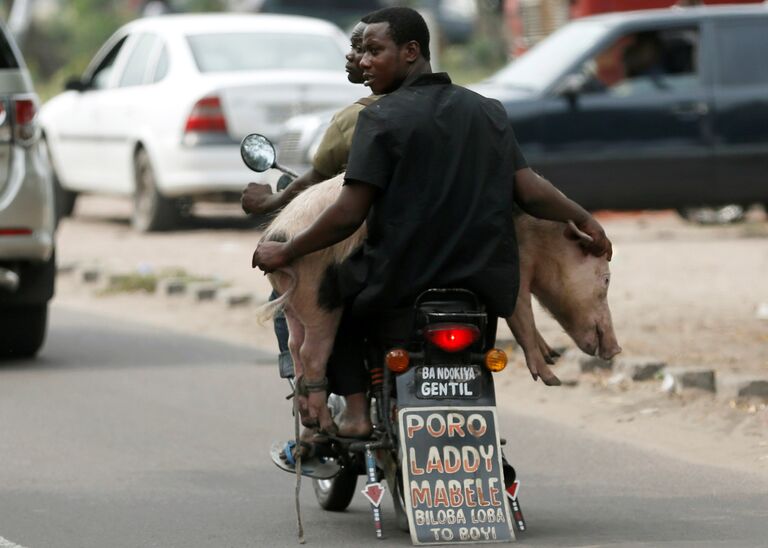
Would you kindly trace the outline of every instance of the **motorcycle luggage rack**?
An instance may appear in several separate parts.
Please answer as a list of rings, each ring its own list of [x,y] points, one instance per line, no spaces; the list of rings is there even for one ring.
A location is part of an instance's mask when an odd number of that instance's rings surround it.
[[[484,330],[486,325],[487,317],[484,306],[473,292],[459,288],[451,288],[449,289],[430,289],[420,294],[414,305],[416,312],[418,329],[437,323],[467,323],[475,325]]]

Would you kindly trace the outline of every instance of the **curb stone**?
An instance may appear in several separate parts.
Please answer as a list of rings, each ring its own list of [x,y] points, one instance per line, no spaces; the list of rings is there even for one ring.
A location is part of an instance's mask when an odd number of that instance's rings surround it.
[[[717,387],[718,396],[729,399],[754,398],[761,398],[768,401],[768,376],[761,375],[739,374],[726,374],[718,378]]]
[[[711,369],[695,368],[675,367],[664,369],[664,378],[662,384],[662,391],[673,393],[680,393],[684,389],[694,388],[714,393],[716,390],[715,371]]]
[[[240,307],[250,305],[254,300],[253,295],[240,289],[233,288],[229,288],[222,291],[219,296],[220,300],[228,307]]]
[[[598,371],[611,371],[614,366],[613,362],[601,359],[601,358],[593,356],[581,356],[577,359],[582,373],[592,373]]]
[[[163,278],[158,281],[155,293],[159,295],[168,296],[179,296],[185,294],[187,290],[187,285],[186,281],[180,278]]]
[[[658,372],[667,367],[665,362],[656,358],[640,356],[638,357],[631,357],[620,357],[614,360],[614,368],[616,371],[632,381],[644,381],[651,380],[656,376]]]
[[[79,278],[81,282],[90,284],[98,282],[102,276],[102,272],[98,268],[94,267],[85,267],[80,270],[79,274]]]
[[[221,284],[216,282],[193,282],[188,285],[188,291],[193,301],[207,301],[215,299],[220,288],[221,288]]]

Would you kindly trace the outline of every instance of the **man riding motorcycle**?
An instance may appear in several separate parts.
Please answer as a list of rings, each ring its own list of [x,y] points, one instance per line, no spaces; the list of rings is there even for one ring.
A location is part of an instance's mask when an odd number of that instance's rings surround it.
[[[501,104],[453,85],[446,74],[433,74],[429,62],[429,35],[422,17],[409,8],[386,8],[363,18],[368,24],[363,36],[364,55],[361,63],[367,84],[375,94],[389,94],[359,114],[341,196],[311,226],[288,242],[261,242],[254,253],[253,264],[268,273],[288,264],[294,259],[346,239],[367,219],[369,236],[366,244],[341,265],[331,283],[349,318],[364,318],[350,324],[374,326],[393,309],[409,305],[418,293],[430,287],[463,286],[477,292],[493,315],[502,316],[512,314],[517,290],[517,247],[511,222],[513,202],[533,216],[564,222],[571,221],[594,239],[588,250],[596,255],[611,253],[611,245],[600,225],[590,215],[527,167]],[[326,367],[305,371],[304,384],[314,387],[309,393],[304,424],[331,431],[335,428],[326,405]],[[336,341],[349,345],[361,344],[361,336],[345,336],[343,324]],[[350,421],[366,421],[366,417],[350,412]],[[351,369],[347,375],[365,377]]]

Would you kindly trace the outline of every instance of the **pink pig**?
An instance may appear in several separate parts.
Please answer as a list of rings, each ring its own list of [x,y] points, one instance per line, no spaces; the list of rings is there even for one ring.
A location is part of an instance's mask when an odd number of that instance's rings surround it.
[[[564,237],[565,224],[540,220],[521,213],[514,218],[520,250],[520,289],[514,314],[506,319],[515,338],[523,350],[528,367],[535,380],[540,376],[546,385],[560,385],[559,381],[549,367],[557,356],[536,329],[531,304],[531,293],[551,313],[583,352],[608,359],[621,351],[614,333],[607,297],[610,274],[606,258],[584,254],[580,246]],[[297,259],[289,266],[268,275],[271,285],[282,297],[263,306],[259,311],[262,319],[270,318],[279,307],[283,306],[289,330],[289,347],[298,377],[306,366],[325,366],[331,353],[335,334],[340,321],[342,309],[326,310],[318,305],[318,293],[323,274],[331,263],[340,262],[362,243],[366,235],[364,224],[353,236],[333,246]],[[263,240],[287,240],[311,224],[325,208],[336,200],[343,183],[343,174],[310,187],[287,205],[272,222],[263,235]]]
[[[540,376],[545,384],[557,385],[561,384],[549,367],[558,356],[544,340],[536,328],[531,303],[531,294],[535,296],[542,306],[548,310],[583,352],[608,360],[621,351],[614,330],[607,298],[610,281],[609,264],[605,256],[597,257],[586,253],[575,243],[563,236],[566,231],[571,239],[580,237],[574,227],[535,218],[521,212],[514,218],[520,257],[520,287],[514,314],[505,320],[525,355],[526,363],[534,378]]]

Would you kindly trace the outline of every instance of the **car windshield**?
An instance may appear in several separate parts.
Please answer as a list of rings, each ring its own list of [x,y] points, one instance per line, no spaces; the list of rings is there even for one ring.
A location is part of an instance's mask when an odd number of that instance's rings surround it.
[[[318,35],[261,33],[228,33],[191,35],[187,37],[198,69],[203,73],[214,72],[286,69],[307,69],[339,71],[344,62],[344,52],[332,37]]]
[[[488,82],[507,86],[540,91],[548,87],[559,76],[582,57],[587,50],[596,44],[606,31],[606,26],[593,22],[574,22],[560,29],[491,77]]]

